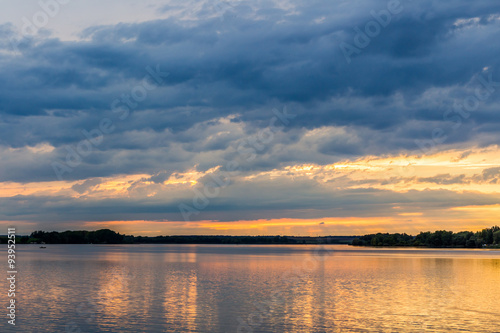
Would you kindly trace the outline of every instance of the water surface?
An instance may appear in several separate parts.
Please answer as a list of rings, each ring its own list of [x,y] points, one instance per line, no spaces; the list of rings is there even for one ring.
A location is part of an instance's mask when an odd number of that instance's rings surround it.
[[[0,331],[40,332],[359,332],[500,332],[500,251],[496,250],[358,248],[346,246],[319,246],[171,245],[47,245],[46,250],[34,245],[18,245],[17,322],[15,329],[8,325],[6,316],[0,325]],[[6,280],[1,281],[0,287],[7,292]]]

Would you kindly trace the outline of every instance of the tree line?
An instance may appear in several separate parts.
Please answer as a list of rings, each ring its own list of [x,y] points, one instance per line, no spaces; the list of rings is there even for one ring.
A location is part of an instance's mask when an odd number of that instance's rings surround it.
[[[440,230],[433,232],[421,232],[415,236],[404,233],[383,233],[371,234],[358,237],[352,236],[299,237],[295,236],[205,236],[198,235],[186,236],[142,236],[124,235],[109,229],[103,229],[95,231],[72,231],[56,232],[36,231],[27,236],[16,236],[16,242],[20,244],[28,244],[32,243],[43,244],[350,244],[356,246],[403,246],[426,247],[447,247],[478,248],[486,246],[493,247],[500,247],[500,227],[494,226],[477,232],[465,231],[455,233],[451,231]],[[0,243],[7,243],[7,236],[0,237]]]
[[[417,236],[412,236],[405,233],[396,233],[392,234],[386,233],[369,234],[356,238],[352,241],[352,245],[359,246],[398,246],[445,247],[478,248],[488,246],[495,247],[500,245],[500,227],[495,226],[490,228],[486,228],[478,232],[464,231],[455,233],[451,231],[440,230],[433,232],[420,232]]]
[[[102,229],[95,231],[75,231],[53,232],[37,231],[33,232],[28,236],[22,236],[17,238],[17,243],[24,244],[36,243],[37,244],[350,244],[354,238],[353,236],[304,237],[286,236],[206,236],[199,235],[185,236],[142,236],[124,235],[109,229]],[[6,237],[0,237],[0,243],[6,243]]]

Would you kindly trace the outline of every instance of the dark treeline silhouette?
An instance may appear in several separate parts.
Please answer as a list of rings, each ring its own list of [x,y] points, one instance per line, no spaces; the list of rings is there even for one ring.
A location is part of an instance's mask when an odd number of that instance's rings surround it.
[[[158,236],[152,237],[124,235],[108,229],[102,229],[95,231],[73,231],[55,232],[35,231],[29,236],[22,236],[17,239],[17,243],[58,244],[350,244],[355,237],[351,236],[306,237],[286,236],[195,236]],[[6,237],[0,239],[0,243],[6,243]]]
[[[125,236],[108,229],[102,229],[95,231],[76,231],[52,232],[36,231],[31,234],[29,242],[40,243],[42,242],[48,244],[87,244],[91,243],[98,244],[119,244],[124,243],[124,238]]]
[[[441,230],[433,232],[422,232],[416,236],[398,233],[393,234],[383,233],[365,235],[360,237],[348,236],[307,237],[287,236],[206,236],[196,235],[188,236],[156,236],[152,237],[142,236],[123,235],[109,229],[103,229],[95,231],[73,231],[55,232],[35,231],[29,236],[16,236],[16,242],[20,244],[36,243],[55,244],[349,244],[357,246],[393,246],[448,247],[477,248],[485,246],[495,246],[500,247],[500,227],[495,226],[478,232],[463,231],[457,233]],[[7,243],[7,236],[0,237],[0,243]]]
[[[416,236],[397,233],[394,234],[384,233],[373,234],[362,236],[353,240],[351,245],[360,246],[412,246],[435,247],[452,247],[475,248],[486,246],[500,246],[500,227],[495,226],[493,227],[484,229],[478,232],[463,231],[456,233],[449,231],[441,230],[433,232],[422,232]]]

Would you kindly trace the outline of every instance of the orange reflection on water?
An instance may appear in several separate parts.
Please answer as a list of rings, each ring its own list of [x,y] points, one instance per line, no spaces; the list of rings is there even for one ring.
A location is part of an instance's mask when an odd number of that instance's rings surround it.
[[[175,273],[169,276],[165,276],[164,283],[164,287],[165,291],[163,299],[164,301],[163,305],[166,323],[167,322],[173,327],[183,327],[189,332],[196,331],[196,322],[198,318],[198,300],[197,281],[198,279],[196,271],[193,270],[180,275]],[[212,317],[205,313],[204,320],[210,319]]]
[[[31,326],[57,332],[62,330],[58,322],[43,319],[70,316],[83,331],[144,332],[237,332],[238,325],[252,325],[253,332],[464,332],[484,333],[497,332],[500,325],[499,307],[500,291],[500,251],[488,250],[369,248],[342,246],[325,246],[321,256],[316,256],[316,246],[224,246],[212,245],[90,246],[53,246],[42,255],[37,247],[24,255],[23,283],[19,301]],[[29,304],[30,299],[45,301]],[[97,305],[87,304],[89,300]]]

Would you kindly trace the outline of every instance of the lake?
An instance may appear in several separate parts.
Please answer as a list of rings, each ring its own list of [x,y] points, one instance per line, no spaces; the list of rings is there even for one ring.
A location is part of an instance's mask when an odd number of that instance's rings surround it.
[[[37,245],[17,245],[18,268],[16,292],[17,317],[15,328],[7,324],[5,300],[1,332],[276,332],[500,332],[500,250],[443,249],[359,248],[341,245],[318,246],[314,245],[289,246],[205,245],[48,245],[43,250]],[[4,278],[0,286],[4,295],[9,288]],[[3,250],[7,258],[5,244]]]

